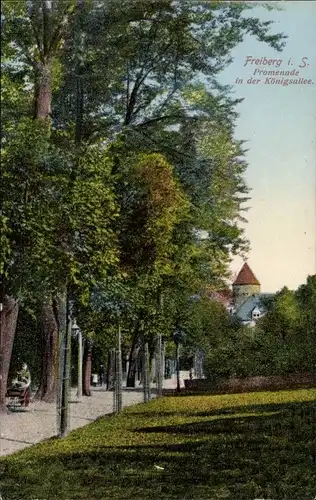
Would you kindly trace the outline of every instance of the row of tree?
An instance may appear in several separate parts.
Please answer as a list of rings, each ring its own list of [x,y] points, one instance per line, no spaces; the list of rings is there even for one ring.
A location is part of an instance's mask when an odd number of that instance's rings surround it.
[[[227,277],[230,255],[246,251],[247,245],[240,224],[243,203],[248,199],[243,177],[246,166],[242,144],[234,139],[237,100],[232,98],[231,89],[220,85],[216,76],[231,62],[231,50],[249,34],[279,50],[284,46],[284,35],[270,33],[271,24],[251,15],[252,4],[225,2],[113,0],[102,2],[94,0],[3,0],[1,13],[2,33],[2,159],[0,193],[1,205],[0,219],[1,329],[0,357],[1,367],[0,408],[4,409],[7,380],[18,316],[25,342],[34,337],[42,348],[42,372],[38,396],[47,401],[55,398],[60,336],[65,334],[71,303],[86,340],[87,378],[91,361],[91,341],[109,348],[119,323],[131,345],[131,361],[142,340],[152,342],[154,335],[160,332],[167,336],[184,320],[189,296],[207,285],[217,287]],[[40,334],[26,333],[25,322]]]

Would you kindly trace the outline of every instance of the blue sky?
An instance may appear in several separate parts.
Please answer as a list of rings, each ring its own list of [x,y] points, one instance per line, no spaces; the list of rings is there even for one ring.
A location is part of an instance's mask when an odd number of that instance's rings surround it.
[[[294,289],[306,281],[307,274],[316,274],[316,66],[316,1],[278,1],[283,10],[270,12],[259,6],[250,11],[263,20],[275,20],[272,30],[288,35],[286,46],[281,53],[249,36],[233,52],[234,61],[221,75],[221,83],[234,85],[235,96],[245,98],[238,108],[240,115],[236,132],[236,137],[247,141],[248,152],[246,156],[249,166],[245,179],[252,192],[247,217],[246,233],[251,245],[248,262],[261,283],[263,292],[273,292],[285,286]],[[306,85],[299,84],[286,86],[264,84],[265,76],[257,76],[263,80],[257,84],[246,84],[256,68],[274,70],[299,69],[301,77],[312,80],[314,84]],[[244,64],[248,55],[256,58],[283,59],[279,67]],[[243,261],[237,258],[232,261],[232,271],[237,273]],[[299,68],[303,57],[307,58],[305,68]],[[235,84],[236,78],[242,79],[243,83]],[[288,67],[289,57],[293,65]]]

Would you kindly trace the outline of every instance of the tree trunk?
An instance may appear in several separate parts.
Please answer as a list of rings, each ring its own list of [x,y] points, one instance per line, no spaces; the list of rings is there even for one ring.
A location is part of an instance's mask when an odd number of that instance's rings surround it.
[[[88,339],[87,341],[86,339],[85,344],[83,360],[83,395],[87,396],[91,396],[91,388],[90,390],[91,383],[91,379],[92,357],[92,346]]]
[[[48,61],[46,64],[38,63],[37,68],[36,80],[34,94],[34,118],[41,120],[45,120],[50,117],[51,113],[52,91],[52,64]]]
[[[151,352],[150,351],[149,358],[149,368],[150,378],[150,382],[155,383],[156,383],[157,377],[157,367],[156,356]]]
[[[57,384],[58,378],[58,365],[59,359],[58,340],[59,336],[58,325],[53,305],[53,303],[47,303],[42,306],[40,322],[41,320],[42,348],[42,364],[41,381],[40,386],[36,394],[35,398],[46,402],[54,402],[56,397]]]
[[[108,360],[107,379],[107,390],[113,390],[114,386],[115,370],[115,349],[111,349],[109,352],[108,356]]]
[[[149,349],[148,342],[144,342],[143,351],[143,384],[144,402],[146,402],[150,401],[151,397],[150,382],[150,377],[149,356]]]
[[[137,363],[139,352],[138,339],[139,341],[138,334],[137,332],[134,336],[133,341],[131,348],[129,360],[129,368],[127,378],[126,387],[135,387],[135,383],[137,368]]]
[[[42,366],[41,381],[39,389],[36,394],[36,399],[42,400],[48,402],[54,402],[56,395],[56,387],[58,375],[58,326],[52,303],[43,303],[41,309],[40,315],[42,344]],[[49,118],[51,114],[52,90],[52,66],[49,61],[45,64],[38,62],[37,67],[34,91],[34,118],[40,120],[45,120]]]
[[[18,302],[12,297],[4,296],[2,300],[0,299],[2,303],[2,311],[0,311],[0,412],[6,412],[5,395],[6,395],[8,375],[9,371],[12,351],[18,316]]]

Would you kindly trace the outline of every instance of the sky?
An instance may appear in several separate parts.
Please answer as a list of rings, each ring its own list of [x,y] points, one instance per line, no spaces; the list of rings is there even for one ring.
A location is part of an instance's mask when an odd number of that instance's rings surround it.
[[[250,241],[251,250],[247,261],[260,282],[262,292],[275,292],[284,286],[293,289],[306,282],[307,275],[316,274],[316,46],[316,1],[277,1],[282,10],[268,11],[259,6],[254,8],[250,13],[263,20],[274,20],[271,31],[282,32],[288,36],[285,47],[281,53],[250,36],[237,46],[232,53],[234,61],[220,76],[221,83],[233,85],[234,97],[245,99],[237,108],[240,114],[236,130],[236,138],[246,140],[246,159],[249,165],[245,177],[246,183],[251,190],[248,205],[246,235]],[[287,77],[313,80],[310,84],[283,85],[267,83],[266,76],[257,72],[265,70],[298,70],[300,75]],[[248,55],[256,59],[262,58],[282,60],[283,62],[263,65],[264,61],[246,62]],[[242,258],[233,258],[231,269],[234,275],[239,271],[243,263]],[[248,83],[251,77],[262,80],[257,83]]]

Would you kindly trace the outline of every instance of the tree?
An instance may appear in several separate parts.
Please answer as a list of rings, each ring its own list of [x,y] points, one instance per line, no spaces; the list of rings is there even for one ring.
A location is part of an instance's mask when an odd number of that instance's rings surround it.
[[[108,181],[111,168],[103,146],[97,144],[86,149],[85,154],[81,159],[76,155],[75,138],[67,142],[68,152],[53,143],[49,116],[51,104],[53,69],[53,60],[58,51],[64,24],[71,12],[71,4],[64,5],[48,2],[40,8],[38,2],[32,2],[28,16],[25,12],[19,18],[24,28],[15,32],[17,51],[21,50],[33,69],[34,86],[35,120],[28,118],[21,119],[14,130],[9,122],[4,132],[11,137],[9,146],[3,150],[4,182],[2,186],[2,205],[4,221],[8,220],[3,236],[9,247],[3,262],[5,295],[12,290],[15,294],[31,296],[35,291],[44,298],[43,309],[45,344],[48,351],[43,353],[48,359],[55,358],[58,344],[58,310],[61,306],[60,292],[70,287],[75,287],[80,300],[85,300],[85,295],[96,274],[102,276],[115,260],[114,235],[109,226],[109,221],[115,216],[115,205],[111,187]],[[40,395],[50,399],[54,396],[55,386],[46,380],[53,377],[56,370],[52,363],[46,363],[47,370],[40,389]],[[25,48],[26,29],[30,26],[34,33],[38,50],[31,52]],[[6,11],[6,21],[10,29],[15,27],[16,16],[15,6],[18,10],[22,5],[18,3]],[[12,178],[19,178],[20,182],[13,191],[10,187]],[[2,329],[12,346],[14,332],[7,333]],[[39,27],[43,25],[43,40],[39,39]],[[60,18],[60,8],[67,8]],[[7,322],[2,325],[14,326],[14,322]],[[8,257],[11,251],[15,258]],[[54,30],[53,20],[57,23]],[[53,351],[48,347],[53,345]]]
[[[300,307],[300,335],[303,343],[305,343],[307,347],[306,351],[308,354],[307,358],[311,360],[310,368],[313,372],[315,371],[316,355],[316,275],[307,276],[307,283],[300,286],[296,292],[296,296]]]
[[[296,297],[298,301],[301,312],[302,329],[306,334],[310,335],[314,342],[316,341],[316,306],[316,275],[308,276],[306,284],[300,286],[296,292]]]
[[[59,50],[65,27],[74,6],[74,2],[40,2],[35,0],[27,3],[23,1],[11,2],[4,2],[2,6],[3,24],[3,37],[6,47],[10,47],[11,62],[16,66],[20,65],[25,78],[29,77],[33,80],[34,96],[33,117],[38,120],[44,121],[43,128],[38,127],[37,131],[47,139],[47,129],[50,124],[45,122],[50,118],[55,57]],[[43,315],[46,319],[51,318],[46,323],[48,330],[45,334],[47,338],[46,347],[51,344],[56,347],[57,323],[51,304],[45,304]],[[12,349],[16,322],[8,321],[3,326],[11,325],[11,332],[6,327],[3,331],[4,345],[8,344],[8,354]],[[22,211],[27,212],[26,206],[30,204],[27,198],[30,194],[27,186],[29,181],[25,181],[25,200],[20,205]],[[43,380],[41,391],[42,396],[50,385],[53,392],[55,388],[51,381]],[[53,370],[47,371],[48,378],[52,378]],[[47,398],[52,399],[52,391],[47,391]],[[19,233],[20,243],[23,238],[23,233]],[[5,283],[3,288],[5,296],[7,293]],[[52,353],[45,353],[49,356],[57,357]],[[4,401],[2,396],[0,405],[4,406]],[[10,357],[5,364],[9,366],[10,362]],[[30,124],[32,132],[36,130]],[[9,133],[8,126],[5,133]],[[19,161],[17,156],[14,161]],[[20,150],[17,154],[22,154]]]
[[[271,22],[262,22],[259,18],[243,15],[253,8],[249,3],[240,4],[216,2],[210,3],[203,2],[198,8],[189,1],[125,2],[114,0],[105,4],[94,2],[82,23],[86,55],[82,69],[86,106],[84,120],[84,130],[91,136],[98,134],[107,137],[123,129],[137,128],[137,133],[146,132],[140,136],[143,142],[148,132],[147,126],[160,123],[177,124],[185,117],[192,116],[193,109],[183,99],[183,90],[188,83],[193,84],[198,76],[205,76],[211,88],[223,97],[225,93],[216,82],[216,77],[224,67],[230,63],[230,52],[248,33],[280,50],[284,45],[284,36],[270,34]],[[75,93],[71,61],[75,52],[76,34],[70,32],[64,61],[71,70],[65,73],[62,90],[59,96],[64,118],[74,116],[74,101],[70,101],[67,96]],[[133,141],[137,140],[137,134],[133,134]],[[115,53],[115,64],[111,63]],[[213,92],[213,103],[217,99]]]
[[[131,349],[130,360],[130,374],[135,372],[134,367],[136,360],[135,350],[139,351],[139,335],[152,344],[152,332],[157,331],[158,299],[159,290],[165,277],[174,275],[174,256],[177,249],[174,239],[176,228],[188,215],[188,203],[173,173],[172,167],[160,154],[148,154],[134,157],[122,165],[121,172],[117,179],[116,188],[119,198],[121,216],[118,220],[118,228],[120,255],[120,268],[126,275],[130,288],[136,291],[132,293],[133,307],[137,312],[133,340],[134,348]],[[134,385],[133,377],[129,376],[128,383]]]
[[[299,305],[294,292],[285,287],[281,291],[276,294],[273,301],[273,305],[271,309],[264,317],[261,322],[261,326],[267,331],[273,332],[273,333],[284,341],[298,330],[300,316]]]
[[[271,22],[261,22],[259,18],[245,17],[252,5],[217,2],[202,4],[198,10],[192,2],[128,2],[122,10],[115,0],[106,4],[95,4],[81,25],[86,56],[82,55],[80,77],[85,104],[82,116],[83,135],[90,141],[100,136],[108,141],[117,134],[122,133],[126,151],[162,153],[174,167],[184,191],[190,198],[194,212],[194,221],[188,229],[204,230],[205,255],[212,256],[212,277],[227,274],[230,250],[236,253],[247,250],[242,232],[237,223],[241,202],[247,198],[247,190],[241,179],[247,165],[242,159],[242,145],[233,140],[234,122],[237,116],[235,108],[239,101],[231,98],[230,89],[219,85],[216,76],[230,63],[230,51],[249,33],[280,51],[284,45],[284,35],[270,35]],[[68,127],[70,117],[75,115],[76,90],[74,73],[65,68],[62,89],[56,96],[57,103],[56,117],[62,127]],[[74,31],[67,41],[64,62],[65,66],[75,68],[69,62],[73,61],[77,39]],[[219,158],[220,148],[225,149],[225,168]],[[115,47],[115,64],[113,64],[111,47]],[[118,160],[115,172],[123,166]],[[97,43],[101,46],[100,51],[93,50]],[[220,203],[224,187],[226,196]],[[216,160],[212,157],[217,147]]]
[[[315,359],[315,339],[313,335],[313,322],[309,320],[313,315],[313,277],[309,277],[306,285],[302,285],[297,291],[290,291],[285,287],[268,303],[268,312],[258,323],[255,329],[253,338],[254,344],[253,363],[258,374],[268,375],[275,374],[279,375],[289,373],[314,371]]]
[[[242,182],[242,174],[247,165],[238,158],[242,155],[241,145],[234,142],[232,137],[236,115],[235,106],[239,102],[230,98],[228,88],[221,88],[215,77],[230,61],[230,51],[248,32],[278,49],[282,48],[284,39],[283,35],[270,35],[271,23],[263,23],[258,19],[243,16],[252,6],[220,3],[204,4],[198,10],[191,2],[154,2],[146,5],[141,2],[130,2],[119,8],[116,1],[105,4],[95,4],[81,25],[84,48],[82,52],[80,75],[82,94],[85,105],[82,111],[82,129],[84,138],[91,141],[100,136],[109,142],[117,133],[122,133],[125,156],[131,152],[149,154],[153,151],[161,153],[174,165],[181,187],[190,198],[193,208],[191,222],[186,222],[174,238],[187,243],[181,258],[187,257],[204,278],[208,273],[208,279],[214,284],[227,272],[230,252],[238,252],[246,247],[242,233],[237,223],[242,200],[237,194],[247,195]],[[73,61],[77,39],[74,31],[67,40],[64,61],[65,70],[61,90],[56,92],[56,112],[54,117],[60,128],[67,128],[75,115],[76,90]],[[198,135],[206,135],[207,128],[214,129],[211,148],[197,147]],[[114,174],[124,173],[124,164],[114,150]],[[220,160],[220,147],[214,162],[213,155],[219,140],[225,150],[225,168]],[[205,230],[207,236],[202,243],[196,235],[196,230]],[[213,177],[217,183],[224,168],[226,184],[221,180],[216,191]],[[204,86],[196,81],[203,76],[208,84]],[[224,187],[226,195],[221,204],[221,193]],[[197,132],[191,140],[190,131],[194,128]],[[115,64],[112,63],[113,51],[115,46]],[[100,48],[96,52],[96,43]]]
[[[215,225],[210,224],[210,216],[203,211],[203,199],[208,189],[202,190],[194,201],[190,188],[190,171],[198,178],[206,163],[191,142],[184,148],[183,140],[200,116],[199,131],[202,125],[218,123],[227,135],[233,133],[236,104],[216,81],[216,75],[230,62],[230,50],[249,33],[281,50],[283,43],[282,35],[270,35],[270,24],[242,14],[251,7],[246,4],[219,3],[203,4],[199,10],[190,2],[124,2],[124,7],[116,2],[35,1],[19,2],[3,2],[4,26],[3,35],[7,52],[12,62],[11,75],[20,64],[19,79],[34,91],[33,123],[16,117],[4,127],[8,145],[5,152],[8,176],[14,171],[21,182],[11,195],[8,181],[1,191],[5,194],[1,236],[4,243],[5,296],[14,291],[13,283],[40,284],[51,310],[53,299],[60,305],[60,293],[65,296],[65,277],[82,300],[87,300],[92,281],[104,274],[114,264],[114,232],[108,223],[115,214],[112,185],[102,192],[104,207],[89,201],[85,219],[73,219],[69,210],[73,203],[80,205],[76,197],[85,184],[83,164],[78,161],[86,154],[92,161],[88,175],[97,177],[94,194],[101,189],[99,179],[108,182],[123,164],[114,156],[114,167],[105,167],[104,141],[111,143],[118,132],[124,132],[124,148],[138,154],[163,153],[167,161],[175,166],[175,177],[192,204],[191,220],[182,221],[167,239],[178,242],[173,246],[173,265],[170,255],[155,258],[157,282],[161,272],[166,283],[172,269],[176,269],[175,245],[184,269],[195,267],[184,265],[186,255],[204,277],[206,268],[212,280],[217,279],[227,268],[229,250],[240,250],[242,241],[236,225],[230,221],[236,218],[236,205],[229,207],[230,224],[224,224],[225,212],[220,210]],[[166,242],[159,233],[159,217],[154,216],[154,232],[146,230],[146,234],[159,252],[164,250]],[[196,98],[197,80],[203,76],[207,81],[206,99]],[[95,239],[99,251],[94,259],[91,232],[101,223],[101,235]],[[205,228],[208,236],[202,244],[192,230]],[[29,150],[29,141],[37,137],[41,147]],[[213,250],[212,263],[205,264],[209,244]],[[6,334],[6,343],[12,346],[13,332]],[[32,254],[29,243],[34,236],[36,251]],[[29,106],[29,91],[23,103],[23,110]],[[95,158],[101,161],[103,172],[96,168]],[[184,252],[179,249],[179,241],[186,243]],[[12,205],[18,221],[12,222]],[[55,330],[50,328],[47,334],[48,341]],[[183,162],[190,152],[191,161]],[[241,186],[235,182],[235,194]],[[13,146],[8,144],[13,133]],[[23,266],[23,279],[18,278]],[[36,188],[39,179],[42,191]],[[168,224],[169,216],[161,222]],[[111,249],[104,242],[109,240]],[[217,252],[218,241],[222,245]],[[109,218],[105,213],[109,207]]]
[[[233,361],[233,351],[237,349],[238,343],[243,336],[242,331],[234,321],[222,304],[211,299],[206,295],[191,297],[187,305],[187,313],[183,325],[186,335],[186,355],[192,357],[198,352],[203,353],[204,363],[204,370],[207,377],[211,379],[216,379],[217,377],[230,375],[237,371],[236,362]]]

